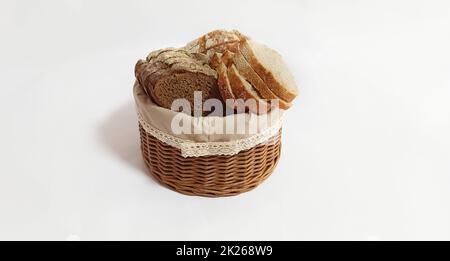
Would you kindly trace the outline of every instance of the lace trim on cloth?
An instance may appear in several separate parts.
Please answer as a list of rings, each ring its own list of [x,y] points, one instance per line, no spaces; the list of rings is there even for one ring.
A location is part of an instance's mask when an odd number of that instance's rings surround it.
[[[138,118],[139,122],[147,133],[149,133],[160,141],[165,143],[173,147],[180,149],[182,157],[196,157],[212,155],[234,155],[240,152],[254,147],[269,140],[269,139],[277,134],[281,127],[282,123],[281,119],[272,126],[259,133],[247,138],[224,142],[195,142],[188,140],[178,138],[163,132],[153,127],[145,121],[138,112]]]

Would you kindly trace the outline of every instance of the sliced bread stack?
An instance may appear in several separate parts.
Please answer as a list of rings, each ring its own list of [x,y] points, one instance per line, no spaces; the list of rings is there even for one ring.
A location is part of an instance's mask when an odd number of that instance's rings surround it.
[[[263,45],[253,41],[236,30],[231,31],[221,30],[216,30],[201,37],[185,46],[187,51],[205,54],[212,68],[215,68],[218,74],[218,86],[223,100],[231,99],[233,100],[240,99],[245,101],[253,99],[257,101],[256,109],[261,113],[265,109],[269,110],[276,102],[281,109],[289,109],[293,100],[298,94],[298,90],[293,77],[289,71],[280,54],[273,50]]]
[[[150,53],[145,60],[139,60],[135,67],[135,75],[137,80],[151,98],[159,105],[165,108],[171,109],[172,104],[175,99],[183,98],[189,101],[191,108],[191,112],[193,112],[194,104],[194,91],[202,91],[202,102],[211,98],[219,98],[217,86],[217,73],[207,63],[207,61],[203,60],[195,55],[188,52],[184,49],[176,48],[165,48]]]
[[[288,109],[298,93],[297,87],[293,77],[289,71],[280,54],[266,46],[253,41],[248,37],[236,30],[215,30],[198,38],[181,48],[168,48],[155,51],[149,54],[145,60],[139,60],[135,67],[135,74],[138,81],[143,86],[147,93],[158,105],[170,109],[173,101],[179,98],[186,98],[194,109],[194,91],[202,91],[202,102],[211,98],[220,98],[228,106],[233,109],[240,108],[244,105],[244,111],[249,110],[256,113],[266,113],[276,106],[282,109]]]

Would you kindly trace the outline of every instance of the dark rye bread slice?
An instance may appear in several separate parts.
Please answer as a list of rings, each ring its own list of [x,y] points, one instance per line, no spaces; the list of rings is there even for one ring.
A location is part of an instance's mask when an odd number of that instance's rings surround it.
[[[147,84],[148,80],[154,77],[153,75],[158,72],[171,66],[174,70],[177,69],[184,70],[186,66],[189,71],[189,65],[195,69],[196,66],[193,66],[192,62],[193,63],[198,66],[202,66],[206,63],[194,60],[190,57],[189,53],[179,49],[169,48],[162,51],[155,51],[153,56],[148,55],[148,66],[149,68],[146,73],[147,81],[143,84],[146,84],[149,93],[150,93],[154,100],[158,100],[158,97],[155,97],[152,84]]]
[[[188,100],[191,106],[191,112],[193,112],[194,107],[194,91],[202,91],[202,101],[211,98],[218,98],[217,81],[217,73],[201,60],[196,59],[194,56],[183,50],[169,48],[171,49],[160,50],[153,52],[148,56],[149,60],[139,60],[135,69],[137,78],[139,82],[147,91],[156,103],[161,106],[170,109],[174,100],[180,98],[184,98]]]
[[[259,114],[264,114],[268,112],[271,108],[270,104],[266,102],[262,96],[254,89],[252,85],[245,80],[239,73],[237,69],[233,63],[227,69],[228,77],[233,93],[236,99],[241,99],[244,101],[253,100],[255,107],[248,106],[248,109],[253,112]]]
[[[274,94],[272,91],[248,63],[240,52],[239,49],[237,52],[231,55],[232,61],[236,67],[242,77],[250,83],[258,92],[264,99],[272,100],[277,99],[279,103],[279,107],[282,109],[288,109],[291,105],[291,103],[287,102]],[[227,50],[226,56],[229,52]]]
[[[187,57],[186,52],[181,50],[178,48],[174,48],[169,48],[161,49],[151,52],[146,58],[146,60],[139,60],[135,67],[135,75],[140,84],[149,95],[155,100],[157,99],[153,94],[151,89],[148,84],[149,77],[158,70],[160,69],[160,66],[152,66],[156,63],[162,63],[166,62],[168,64],[173,64],[175,61],[172,62],[167,60],[172,60],[179,57]],[[170,55],[164,55],[164,53],[170,53]]]
[[[135,74],[136,78],[145,91],[155,102],[159,104],[159,103],[153,92],[153,89],[150,83],[150,76],[158,70],[160,69],[160,68],[141,59],[136,63],[135,68]],[[169,67],[164,64],[160,64],[162,66]]]
[[[288,102],[291,102],[298,94],[298,88],[292,75],[289,71],[280,54],[264,45],[248,40],[243,40],[240,45],[240,49],[242,54],[254,70],[261,78],[275,95]]]
[[[216,78],[202,73],[183,70],[174,70],[169,68],[167,69],[162,69],[155,73],[151,78],[150,83],[152,86],[154,95],[157,99],[160,106],[170,109],[174,100],[182,98],[186,99],[190,103],[191,109],[191,115],[194,111],[194,91],[202,91],[202,103],[211,98],[218,98],[217,91],[217,85]]]
[[[156,101],[158,99],[154,95],[153,90],[149,84],[150,76],[152,75],[163,67],[168,67],[170,63],[166,62],[166,61],[175,57],[187,57],[186,52],[179,51],[179,49],[170,47],[171,48],[166,48],[153,51],[147,56],[145,60],[139,60],[135,67],[135,74],[137,79],[148,95]],[[159,63],[159,66],[155,66],[154,67],[155,63]],[[165,53],[170,53],[170,55],[165,55]]]

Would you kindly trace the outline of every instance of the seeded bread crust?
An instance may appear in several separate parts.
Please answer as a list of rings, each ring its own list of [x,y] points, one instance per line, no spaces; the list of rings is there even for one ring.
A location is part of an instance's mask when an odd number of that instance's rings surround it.
[[[172,65],[176,64],[177,68],[182,69],[191,70],[206,74],[212,76],[216,77],[217,75],[214,70],[213,70],[208,66],[208,62],[205,58],[198,54],[192,54],[181,48],[167,48],[152,52],[147,58],[147,62],[151,64],[156,62],[160,62]]]
[[[184,49],[191,53],[197,53],[204,54],[207,61],[210,62],[215,53],[223,53],[227,51],[236,52],[240,49],[239,48],[240,42],[249,38],[236,30],[229,30],[231,31],[223,30],[217,30],[209,33],[187,44]]]
[[[188,43],[185,47],[185,49],[192,53],[205,53],[209,49],[226,43],[239,42],[241,39],[248,38],[236,30],[230,30],[218,29],[220,30],[215,30],[208,33]]]
[[[157,50],[150,52],[146,58],[146,61],[150,61],[154,58],[158,57],[160,55],[165,52],[176,51],[177,49],[178,48],[168,47],[170,48],[166,48]]]
[[[240,48],[242,54],[246,60],[254,70],[267,85],[274,94],[287,102],[291,102],[298,94],[297,87],[293,78],[279,54],[275,51],[263,45],[253,42],[249,40],[241,41]],[[263,61],[261,56],[266,56],[271,58]]]

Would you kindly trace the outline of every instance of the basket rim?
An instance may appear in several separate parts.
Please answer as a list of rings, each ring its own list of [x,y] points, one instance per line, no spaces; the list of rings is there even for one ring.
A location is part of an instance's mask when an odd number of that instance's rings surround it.
[[[274,134],[277,130],[281,128],[284,111],[280,109],[275,110],[263,116],[250,113],[231,114],[223,117],[217,116],[196,117],[180,112],[173,111],[156,105],[145,92],[141,85],[135,81],[133,92],[136,104],[136,111],[138,115],[138,119],[149,133],[163,141],[184,151],[189,150],[193,151],[198,150],[199,145],[193,148],[194,144],[200,144],[200,147],[205,149],[199,154],[233,154],[243,149],[249,148],[266,140]],[[220,152],[215,147],[225,147],[228,152]],[[194,152],[184,154],[199,155]],[[230,147],[235,149],[230,151]]]
[[[180,150],[183,157],[195,157],[215,155],[234,155],[240,152],[254,147],[267,141],[278,133],[282,126],[282,121],[280,120],[275,124],[261,132],[248,137],[229,141],[220,141],[198,142],[186,139],[181,139],[152,126],[143,119],[143,118],[138,111],[138,122],[147,133],[164,143]]]

